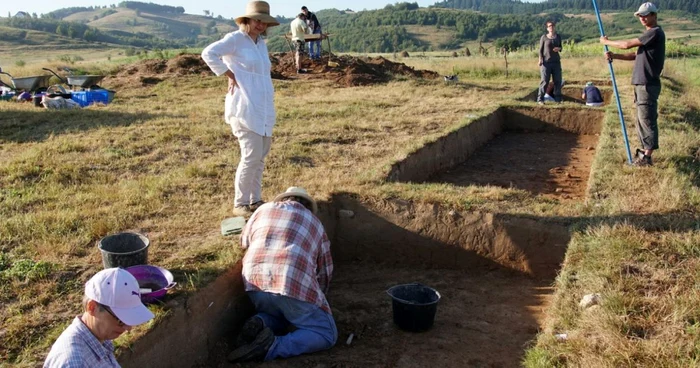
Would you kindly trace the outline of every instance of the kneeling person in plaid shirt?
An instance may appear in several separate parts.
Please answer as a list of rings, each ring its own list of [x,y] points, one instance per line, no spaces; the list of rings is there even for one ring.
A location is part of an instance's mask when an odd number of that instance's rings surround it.
[[[337,329],[326,297],[333,270],[333,265],[330,249],[330,242],[320,221],[316,216],[317,204],[302,187],[290,187],[287,191],[277,196],[272,202],[264,204],[256,210],[242,231],[242,248],[248,249],[243,261],[243,279],[245,288],[258,313],[246,321],[236,342],[238,346],[228,357],[229,361],[270,360],[295,356],[331,348],[337,340]],[[286,334],[290,325],[296,329]]]

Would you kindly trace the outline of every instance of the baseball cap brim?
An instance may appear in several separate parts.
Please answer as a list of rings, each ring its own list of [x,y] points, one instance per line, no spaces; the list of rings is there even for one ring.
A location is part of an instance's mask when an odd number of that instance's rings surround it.
[[[634,15],[638,17],[641,16],[646,16],[652,13],[651,11],[645,11],[641,12],[635,12]]]
[[[154,318],[154,314],[144,305],[143,304],[130,308],[111,308],[112,312],[125,324],[131,326],[135,326],[140,325]]]

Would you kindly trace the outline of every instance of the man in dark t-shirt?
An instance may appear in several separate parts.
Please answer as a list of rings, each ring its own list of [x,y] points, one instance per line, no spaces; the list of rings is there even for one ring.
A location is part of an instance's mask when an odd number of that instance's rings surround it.
[[[665,33],[657,23],[658,8],[652,3],[648,2],[641,5],[635,14],[645,28],[645,32],[638,38],[634,39],[614,41],[608,40],[606,36],[599,38],[602,44],[622,49],[630,49],[637,46],[637,52],[618,54],[610,52],[606,52],[606,57],[610,62],[614,59],[623,60],[635,60],[632,78],[635,94],[635,103],[637,107],[637,132],[643,149],[637,149],[636,158],[633,164],[637,166],[652,166],[652,152],[659,148],[658,141],[658,107],[657,103],[661,88],[660,76],[664,66],[665,56]]]
[[[322,31],[321,26],[316,15],[312,12],[310,12],[306,6],[302,6],[301,11],[306,15],[307,22],[312,34],[318,34],[320,35]],[[320,60],[321,56],[321,43],[320,39],[316,41],[311,41],[309,44],[309,57],[313,60]]]
[[[587,106],[602,106],[604,102],[600,90],[591,82],[587,82],[582,92],[582,99],[584,99]]]

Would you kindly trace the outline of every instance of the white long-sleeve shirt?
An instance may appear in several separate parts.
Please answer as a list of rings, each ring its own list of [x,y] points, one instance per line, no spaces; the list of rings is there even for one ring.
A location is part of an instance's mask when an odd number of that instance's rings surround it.
[[[217,76],[223,75],[228,69],[234,73],[238,86],[234,90],[233,94],[227,93],[225,101],[225,119],[228,124],[232,125],[234,133],[242,127],[263,136],[272,136],[272,132],[276,119],[276,115],[274,107],[274,91],[271,76],[271,65],[266,44],[262,38],[258,36],[258,43],[254,42],[246,33],[240,30],[227,34],[224,38],[209,45],[202,51],[202,58]]]

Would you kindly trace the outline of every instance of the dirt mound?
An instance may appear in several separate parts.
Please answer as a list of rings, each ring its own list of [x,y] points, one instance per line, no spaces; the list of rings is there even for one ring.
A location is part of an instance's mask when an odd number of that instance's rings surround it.
[[[321,61],[304,60],[302,66],[308,73],[298,74],[294,60],[294,52],[272,54],[270,58],[272,65],[271,75],[273,79],[322,79],[334,81],[342,86],[361,86],[387,82],[397,75],[414,78],[433,79],[439,77],[438,73],[425,70],[417,70],[402,63],[395,63],[382,57],[370,58],[372,57],[331,56],[331,61],[334,67],[329,66],[328,58],[324,57]],[[114,87],[139,84],[145,86],[159,83],[169,77],[187,75],[211,75],[210,69],[198,54],[181,54],[170,60],[156,59],[144,60],[124,67],[117,72],[116,76],[108,78]]]
[[[141,76],[159,74],[187,75],[208,73],[211,71],[199,55],[193,54],[181,54],[170,60],[156,59],[145,60],[125,67],[118,72],[117,76],[137,75]]]
[[[293,52],[287,53],[278,53],[271,55],[273,78],[282,79],[294,78],[305,79],[323,79],[332,80],[343,86],[361,86],[387,82],[397,75],[401,75],[414,78],[433,79],[439,77],[438,73],[426,70],[417,70],[402,63],[396,63],[381,57],[371,58],[373,57],[331,56],[330,62],[338,65],[334,67],[328,66],[328,59],[324,57],[321,61],[312,61],[307,59],[302,61],[302,66],[308,73],[297,74]]]

